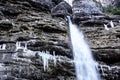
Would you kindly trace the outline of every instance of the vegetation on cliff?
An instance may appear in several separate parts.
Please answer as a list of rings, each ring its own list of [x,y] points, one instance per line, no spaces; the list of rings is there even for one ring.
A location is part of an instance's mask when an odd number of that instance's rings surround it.
[[[115,15],[120,15],[120,0],[115,0],[113,5],[109,5],[108,7],[103,7],[103,11],[109,13],[111,13]]]

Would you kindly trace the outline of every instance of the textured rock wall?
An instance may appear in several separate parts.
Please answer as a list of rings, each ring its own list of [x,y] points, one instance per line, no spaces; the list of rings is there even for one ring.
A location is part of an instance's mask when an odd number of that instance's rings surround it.
[[[61,0],[55,1],[57,0],[47,0],[51,3],[47,2],[46,4],[44,0],[39,0],[43,2],[36,2],[37,0],[24,0],[1,0],[0,3],[0,80],[56,80],[61,79],[61,80],[74,78],[75,80],[75,73],[72,56],[70,48],[69,39],[67,32],[68,28],[67,22],[63,18],[57,17],[52,17],[49,10],[63,0]],[[99,68],[101,75],[104,80],[120,80],[120,34],[120,29],[119,16],[108,16],[101,14],[92,14],[86,13],[91,18],[85,19],[84,18],[86,17],[83,17],[84,20],[80,20],[79,19],[78,24],[85,35],[85,37],[92,50],[95,57],[95,58],[99,64]],[[44,70],[44,64],[46,64],[40,55],[46,55],[45,52],[54,56],[57,57],[57,61],[56,66],[54,66],[55,60],[49,60],[49,66],[48,70]],[[114,28],[111,28],[110,21],[112,21],[115,26]],[[109,27],[109,31],[104,28],[104,24],[105,24]],[[88,5],[86,9],[90,9],[88,7],[93,5]],[[47,8],[51,5],[53,5],[49,8]],[[45,51],[43,52],[40,51]]]
[[[50,13],[50,11],[46,11],[44,6],[39,8],[35,6],[30,2],[26,0],[15,0],[17,1],[11,0],[8,0],[4,1],[0,1],[0,50],[0,80],[55,80],[60,78],[64,78],[70,76],[74,77],[74,70],[73,65],[68,62],[65,62],[71,58],[72,57],[68,43],[67,26],[67,24],[65,20],[61,18],[53,18]],[[47,53],[51,54],[56,53],[54,55],[58,56],[57,55],[61,56],[59,60],[61,59],[64,61],[59,62],[58,60],[55,68],[53,60],[51,60],[47,63],[49,63],[49,67],[48,71],[44,70],[44,62],[42,58],[38,55],[46,55],[45,52],[48,51]],[[68,72],[67,70],[68,66],[70,70]],[[39,53],[41,52],[40,51],[46,51],[44,52]],[[66,57],[67,55],[68,59]]]
[[[102,7],[107,7],[111,6],[115,4],[115,0],[94,0],[97,2],[100,4],[101,4]]]

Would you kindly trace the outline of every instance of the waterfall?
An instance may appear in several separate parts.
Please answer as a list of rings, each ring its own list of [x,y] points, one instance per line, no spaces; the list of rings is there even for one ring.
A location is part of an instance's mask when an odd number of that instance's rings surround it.
[[[78,30],[76,25],[71,23],[70,17],[68,17],[69,26],[70,32],[70,36],[72,45],[74,60],[75,67],[77,80],[100,80],[97,70],[96,62],[95,62],[91,53],[91,51],[89,47],[84,39],[84,37],[81,31]]]
[[[72,2],[75,0],[63,0],[70,4],[70,6],[72,6]]]

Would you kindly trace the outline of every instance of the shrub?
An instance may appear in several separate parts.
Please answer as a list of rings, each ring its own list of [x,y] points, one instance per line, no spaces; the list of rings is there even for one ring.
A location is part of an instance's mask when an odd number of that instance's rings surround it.
[[[111,7],[111,6],[107,8],[103,8],[103,12],[115,14],[116,15],[120,15],[120,7]]]

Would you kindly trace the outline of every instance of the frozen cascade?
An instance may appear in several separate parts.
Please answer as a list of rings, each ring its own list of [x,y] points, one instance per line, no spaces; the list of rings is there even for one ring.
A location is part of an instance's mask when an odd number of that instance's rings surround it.
[[[2,60],[5,60],[5,58],[7,54],[3,54]]]
[[[115,70],[117,70],[114,72],[119,73],[120,67],[116,66],[110,66],[105,64],[103,65],[104,64],[101,65],[100,63],[99,67],[101,71],[101,75],[104,76],[109,76],[109,74],[105,72],[107,71],[111,72]],[[115,80],[117,79],[112,79]],[[116,75],[117,75],[117,74],[116,73]],[[113,78],[114,78],[114,77],[113,76]]]
[[[18,49],[23,49],[23,54],[21,54],[25,57],[35,57],[36,55],[36,54],[42,59],[43,63],[44,71],[48,70],[49,68],[49,62],[52,61],[54,66],[56,66],[57,61],[62,62],[68,62],[72,63],[73,61],[68,60],[70,59],[63,58],[63,56],[59,56],[55,55],[55,53],[54,51],[52,56],[49,51],[33,51],[28,49],[27,46],[27,45],[29,41],[28,42],[26,41],[22,42],[16,42],[16,51],[20,50]],[[13,56],[13,58],[18,60],[21,59],[17,57],[18,52],[16,52]],[[28,62],[32,62],[29,60],[24,59],[24,61]]]
[[[105,30],[109,30],[108,26],[105,24],[104,23],[104,28]]]
[[[24,53],[27,49],[27,43],[29,42],[25,41],[22,41],[24,42],[16,42],[16,51],[19,49],[23,49],[23,51]]]
[[[31,56],[29,57],[37,55],[35,54],[37,53],[41,58],[43,62],[44,71],[48,70],[49,68],[49,61],[53,61],[54,66],[56,66],[56,64],[58,60],[61,56],[59,56],[55,55],[55,53],[54,51],[52,56],[49,51],[41,51],[43,52],[39,51],[35,51],[27,50],[27,52],[25,52],[23,56]]]
[[[74,61],[75,65],[76,73],[77,80],[100,80],[100,79],[99,75],[97,71],[97,67],[96,62],[95,62],[91,53],[91,51],[89,47],[84,39],[84,37],[81,31],[80,32],[75,24],[72,24],[72,23],[69,16],[68,17],[69,27],[70,31],[70,35],[73,51]]]
[[[0,66],[0,72],[5,70],[4,64],[1,63]]]
[[[113,29],[115,27],[113,21],[110,21],[110,25]]]

